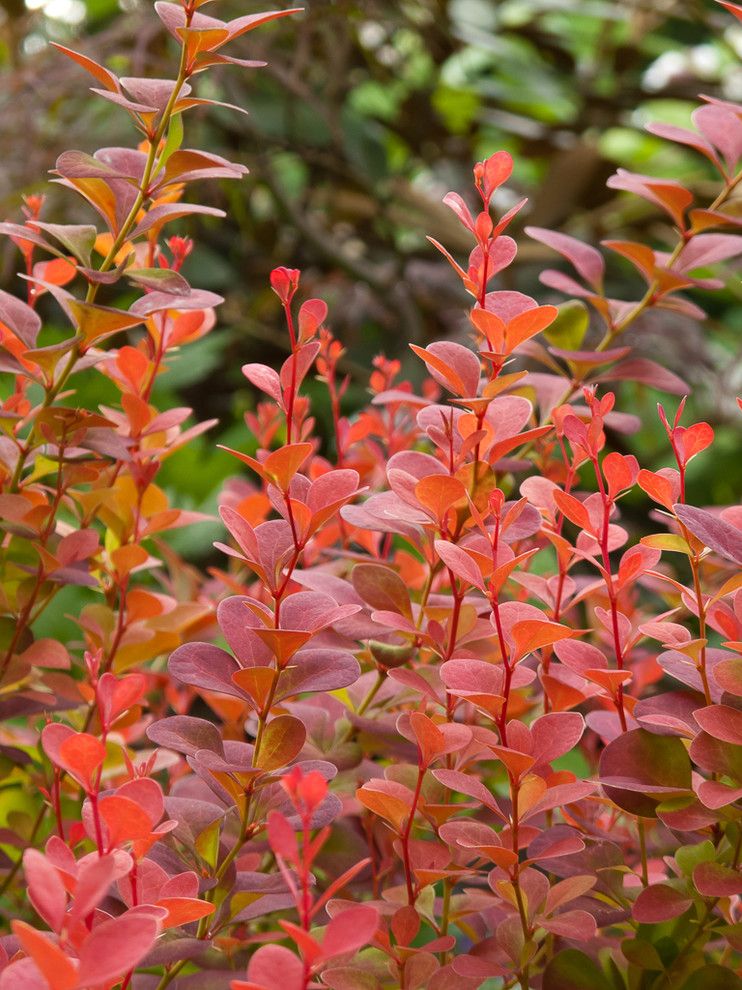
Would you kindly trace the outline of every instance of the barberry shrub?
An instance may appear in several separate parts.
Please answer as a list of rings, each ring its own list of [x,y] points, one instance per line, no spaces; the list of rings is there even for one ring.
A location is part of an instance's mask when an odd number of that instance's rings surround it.
[[[325,302],[302,298],[299,271],[280,267],[270,277],[284,313],[291,353],[280,369],[249,363],[242,371],[263,398],[246,422],[258,452],[229,451],[247,468],[223,493],[226,563],[206,577],[185,566],[161,534],[196,519],[170,504],[156,480],[163,459],[210,424],[186,427],[189,409],[156,410],[152,385],[181,348],[211,330],[219,297],[190,286],[179,270],[193,245],[164,231],[173,220],[209,210],[180,201],[187,182],[239,177],[245,168],[183,145],[182,113],[207,101],[191,94],[192,77],[216,64],[252,64],[220,50],[226,43],[290,10],[218,21],[185,2],[154,5],[181,53],[175,81],[120,78],[82,54],[64,52],[95,78],[95,93],[131,115],[141,146],[62,154],[55,175],[101,215],[104,227],[49,223],[41,199],[27,199],[25,222],[0,225],[21,251],[27,298],[0,295],[1,368],[14,381],[1,420],[3,790],[32,803],[6,811],[2,834],[2,905],[13,931],[0,942],[0,990],[163,990],[167,986],[266,990],[519,987],[549,990],[695,990],[742,987],[742,820],[742,511],[687,503],[687,465],[714,442],[711,426],[684,418],[684,382],[627,345],[623,333],[653,307],[700,320],[704,313],[682,292],[724,284],[705,270],[742,254],[732,194],[742,178],[742,106],[709,99],[694,113],[695,131],[653,124],[653,133],[698,150],[718,174],[718,195],[704,206],[678,181],[619,172],[609,183],[666,213],[674,241],[661,247],[610,239],[603,247],[631,263],[646,287],[637,301],[606,296],[604,253],[559,232],[529,230],[573,269],[543,271],[542,283],[571,298],[555,306],[492,285],[517,252],[506,230],[525,202],[495,218],[492,197],[511,178],[512,158],[500,151],[474,167],[474,210],[455,192],[444,198],[472,239],[471,255],[461,262],[435,241],[471,297],[470,345],[446,340],[413,349],[428,373],[419,395],[394,362],[378,357],[370,378],[370,405],[351,417],[343,415],[342,345],[329,333]],[[636,415],[616,408],[612,382],[644,383],[673,396],[657,408],[667,439],[667,467],[649,472],[615,440],[643,428]],[[90,589],[75,641],[38,638],[38,622],[67,583]],[[104,374],[121,393],[117,405],[90,412],[74,404],[73,378]],[[303,383],[313,372],[326,385],[333,436],[319,437]],[[73,328],[52,341],[36,310],[46,294]],[[141,294],[125,311],[102,302],[122,280]]]

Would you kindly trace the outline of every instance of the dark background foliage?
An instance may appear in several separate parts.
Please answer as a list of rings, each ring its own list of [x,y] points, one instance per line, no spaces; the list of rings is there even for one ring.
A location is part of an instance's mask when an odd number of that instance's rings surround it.
[[[346,346],[345,369],[353,379],[345,401],[348,412],[362,401],[372,357],[381,351],[405,361],[413,377],[422,373],[405,344],[464,334],[457,278],[425,239],[426,233],[464,251],[459,225],[440,201],[448,189],[466,187],[471,163],[503,147],[515,155],[516,171],[506,197],[531,199],[518,219],[519,259],[499,288],[517,288],[546,301],[562,301],[538,283],[538,272],[556,258],[519,231],[524,224],[556,227],[597,244],[602,237],[647,239],[656,246],[672,240],[666,221],[643,201],[606,189],[605,180],[619,166],[650,174],[672,175],[690,186],[703,206],[715,196],[713,177],[704,159],[641,131],[651,118],[686,125],[699,91],[738,99],[742,93],[742,28],[710,0],[307,0],[305,14],[270,26],[242,41],[240,54],[270,62],[264,70],[221,69],[202,84],[202,93],[249,109],[249,116],[226,111],[188,117],[186,142],[248,164],[252,173],[242,182],[202,187],[209,202],[228,211],[228,218],[179,226],[198,240],[189,263],[199,285],[226,295],[218,330],[190,349],[190,357],[161,379],[159,403],[191,404],[200,419],[217,415],[221,426],[167,463],[162,479],[177,491],[179,506],[210,509],[234,462],[215,448],[218,441],[249,448],[243,414],[257,399],[238,369],[249,359],[276,365],[286,349],[278,304],[268,285],[268,272],[280,263],[304,269],[303,290],[328,300],[331,328]],[[124,75],[172,75],[172,55],[158,20],[136,0],[0,0],[0,214],[17,220],[22,195],[47,189],[47,172],[62,149],[131,143],[127,115],[89,96],[85,74],[45,44],[50,39],[79,46]],[[696,295],[710,315],[704,326],[661,310],[645,316],[631,332],[638,349],[682,375],[693,390],[692,415],[708,419],[717,431],[715,452],[694,461],[688,498],[698,504],[733,502],[742,476],[733,416],[742,373],[739,357],[742,294],[735,279],[724,293]],[[665,464],[665,440],[653,411],[658,392],[626,384],[622,407],[643,416],[644,430],[623,442],[653,469]],[[611,295],[637,299],[643,290],[632,269],[615,260],[609,269]],[[72,198],[51,186],[46,218],[78,220]],[[16,289],[14,248],[9,242],[0,246],[0,285]],[[80,382],[80,401],[93,406],[106,398],[106,382]],[[215,14],[228,18],[267,5],[226,0]],[[184,549],[202,558],[211,541],[199,526]],[[317,389],[317,415],[327,417],[323,389]]]

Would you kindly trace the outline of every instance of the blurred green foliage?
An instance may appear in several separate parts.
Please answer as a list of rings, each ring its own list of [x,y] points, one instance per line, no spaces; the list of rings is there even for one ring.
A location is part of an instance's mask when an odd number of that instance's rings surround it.
[[[460,228],[440,201],[448,189],[468,187],[471,163],[503,147],[516,157],[515,179],[499,204],[505,209],[523,194],[531,200],[518,222],[554,227],[596,243],[606,236],[646,239],[658,247],[673,237],[664,220],[643,202],[605,188],[605,179],[618,167],[682,179],[704,204],[715,197],[714,179],[705,160],[640,130],[651,118],[686,125],[700,91],[738,100],[742,94],[742,27],[709,0],[309,0],[304,13],[243,38],[241,54],[270,62],[259,72],[225,68],[198,85],[200,93],[248,108],[249,117],[222,111],[189,117],[186,142],[247,163],[252,173],[242,183],[203,188],[209,202],[227,209],[228,219],[180,225],[199,242],[185,275],[227,297],[217,330],[160,380],[158,403],[193,405],[198,418],[219,417],[219,427],[165,464],[161,481],[178,492],[177,504],[211,511],[234,462],[215,448],[217,440],[250,449],[242,415],[257,399],[238,369],[248,360],[279,363],[286,351],[279,307],[268,287],[268,272],[281,263],[304,270],[303,291],[328,300],[331,326],[347,347],[345,369],[353,379],[345,402],[348,412],[363,402],[370,359],[380,351],[403,358],[413,378],[422,373],[405,344],[464,334],[457,279],[424,238],[429,233],[457,252],[463,247]],[[126,116],[90,96],[85,75],[45,45],[49,39],[74,43],[123,74],[172,74],[171,51],[149,3],[126,0],[0,0],[0,134],[4,151],[0,169],[0,213],[17,218],[21,193],[39,190],[59,151],[133,142]],[[688,415],[709,419],[719,434],[714,451],[693,461],[688,497],[700,504],[736,501],[742,479],[734,396],[741,388],[742,292],[734,275],[723,293],[697,295],[710,317],[703,326],[661,311],[645,317],[631,333],[634,345],[686,378],[693,391]],[[622,390],[621,406],[642,416],[644,430],[623,442],[650,468],[668,464],[666,442],[654,412],[659,393],[628,384]],[[520,258],[500,286],[554,299],[538,282],[538,272],[555,259],[517,231]],[[631,268],[611,261],[609,291],[617,297],[637,298],[642,290]],[[71,197],[52,187],[48,212],[68,221],[82,217]],[[7,243],[0,250],[0,284],[16,289],[14,249]],[[86,405],[106,401],[105,382],[75,381]],[[262,8],[260,3],[220,0],[218,16],[230,17]],[[207,526],[191,532],[188,555],[208,552]],[[316,387],[317,416],[328,420],[323,390]]]

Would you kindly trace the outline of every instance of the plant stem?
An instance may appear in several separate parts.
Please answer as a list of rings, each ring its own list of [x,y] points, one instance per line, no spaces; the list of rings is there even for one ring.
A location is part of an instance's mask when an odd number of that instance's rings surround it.
[[[416,898],[409,855],[409,843],[415,815],[421,792],[422,785],[425,774],[425,768],[421,766],[418,770],[418,775],[411,808],[404,830],[401,836],[403,855],[403,861],[409,906],[414,906]]]
[[[648,873],[647,848],[646,841],[646,832],[645,823],[641,818],[637,818],[637,828],[640,847],[641,863],[641,874],[642,886],[646,888],[649,884]]]
[[[156,990],[165,990],[176,976],[180,973],[185,966],[187,962],[186,960],[181,960],[164,972],[161,979],[157,985]]]

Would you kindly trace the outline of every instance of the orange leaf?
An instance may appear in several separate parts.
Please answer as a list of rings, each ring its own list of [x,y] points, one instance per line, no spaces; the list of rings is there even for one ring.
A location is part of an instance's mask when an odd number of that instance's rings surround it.
[[[499,352],[504,348],[505,340],[506,325],[502,319],[495,314],[483,309],[475,309],[470,312],[470,318],[475,327],[484,335],[491,349]]]
[[[105,758],[106,752],[105,747],[99,739],[87,733],[75,733],[63,742],[59,748],[59,756],[61,765],[89,792],[92,788],[92,779]]]
[[[78,978],[77,970],[73,963],[57,945],[44,935],[22,921],[12,921],[12,930],[17,937],[24,951],[33,959],[42,975],[48,983],[51,990],[72,990],[77,984]]]
[[[525,311],[517,316],[508,323],[506,335],[508,353],[520,344],[541,332],[555,320],[558,314],[556,306],[546,305]]]
[[[209,915],[215,910],[215,905],[206,902],[195,898],[179,897],[170,897],[157,900],[157,906],[165,908],[169,913],[162,923],[164,928],[178,927],[200,919]]]
[[[256,666],[242,669],[235,672],[232,676],[232,682],[252,698],[258,711],[262,711],[274,685],[276,677],[275,669],[268,667]]]
[[[410,806],[397,796],[377,790],[371,784],[367,784],[355,792],[357,799],[367,808],[375,814],[389,822],[399,831],[410,814]]]
[[[427,350],[416,345],[409,345],[414,353],[419,357],[432,369],[436,371],[449,383],[451,390],[461,396],[466,396],[467,390],[462,379],[453,368],[439,357]]]
[[[286,492],[291,481],[308,455],[312,452],[312,443],[297,443],[285,446],[270,454],[263,463],[264,472],[269,478],[282,492]]]
[[[557,623],[538,620],[524,620],[514,624],[512,632],[515,644],[515,656],[519,659],[536,650],[564,639],[576,636],[578,632]]]
[[[534,757],[524,753],[494,744],[490,748],[494,754],[498,757],[508,770],[514,777],[519,778],[524,774],[528,772],[535,763]]]
[[[445,740],[443,734],[431,719],[419,712],[412,712],[410,716],[410,725],[417,741],[420,752],[422,766],[426,767],[435,760],[438,755],[445,750]]]
[[[421,505],[429,511],[437,521],[441,521],[450,507],[466,496],[466,490],[463,484],[457,478],[446,475],[431,475],[419,481],[415,487],[415,494]]]
[[[255,763],[260,770],[271,771],[287,765],[302,751],[306,737],[306,730],[303,723],[296,717],[289,715],[281,715],[268,723],[262,737],[261,745]]]
[[[584,676],[589,680],[601,686],[612,696],[616,694],[619,686],[630,681],[632,677],[631,672],[622,670],[608,670],[601,668],[584,670]]]
[[[137,841],[148,838],[152,830],[152,823],[150,818],[140,806],[131,799],[114,794],[102,797],[99,803],[99,810],[108,832],[108,843],[111,848],[118,846],[128,841]]]
[[[144,320],[135,314],[124,311],[71,299],[67,302],[73,315],[77,329],[84,338],[85,346],[88,347],[98,340],[118,332],[141,324]]]
[[[270,648],[277,660],[280,667],[285,666],[293,655],[310,640],[314,633],[308,631],[265,628],[257,628],[252,631]]]
[[[559,489],[553,489],[553,498],[562,514],[581,529],[591,533],[593,532],[592,524],[587,510],[577,498],[564,492]]]

